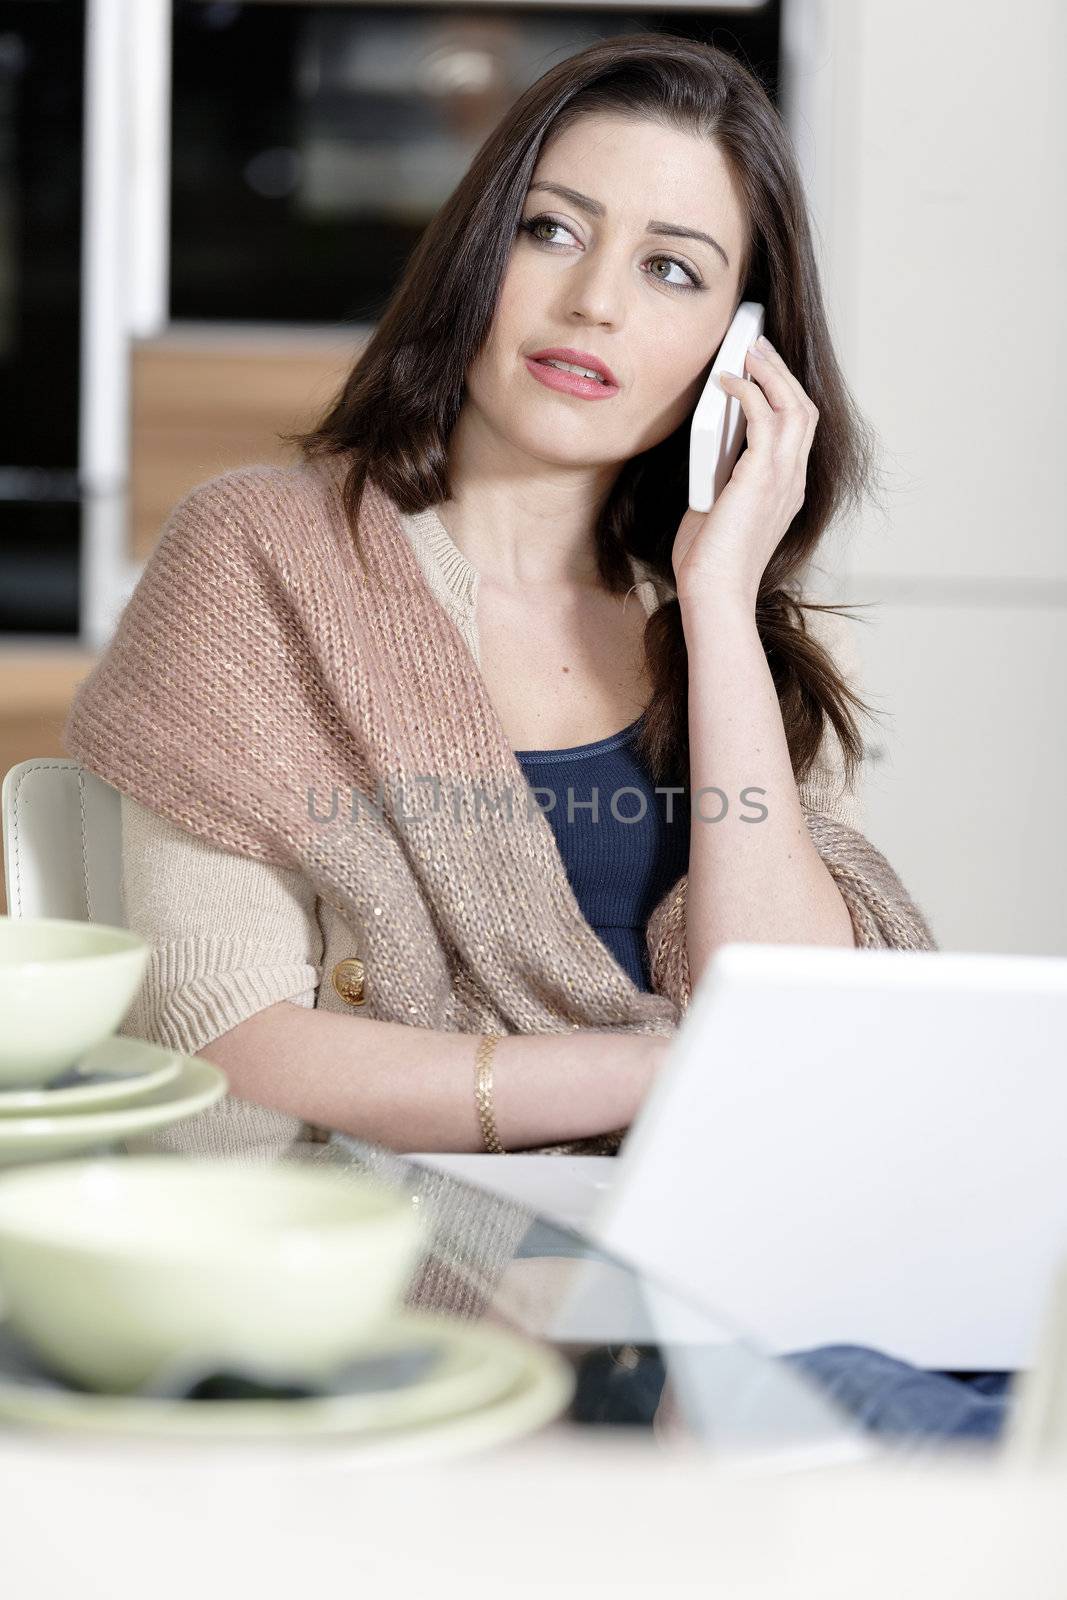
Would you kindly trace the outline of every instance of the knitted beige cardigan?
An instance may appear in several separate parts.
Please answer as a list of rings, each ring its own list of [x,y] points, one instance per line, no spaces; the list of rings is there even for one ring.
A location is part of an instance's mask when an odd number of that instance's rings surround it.
[[[371,484],[360,514],[359,543],[368,571],[356,559],[340,496],[343,461],[286,467],[251,466],[222,474],[186,494],[169,516],[109,646],[73,700],[63,737],[70,754],[116,788],[225,850],[303,873],[353,928],[368,976],[363,1016],[463,1032],[557,1032],[582,1029],[671,1035],[690,1000],[683,877],[662,897],[647,926],[653,992],[640,991],[585,920],[567,878],[550,823],[535,804],[468,646],[428,586],[389,497]],[[808,811],[810,835],[848,906],[861,948],[935,949],[930,929],[890,865],[863,835],[833,817]],[[613,1153],[625,1130],[542,1148],[554,1152]]]

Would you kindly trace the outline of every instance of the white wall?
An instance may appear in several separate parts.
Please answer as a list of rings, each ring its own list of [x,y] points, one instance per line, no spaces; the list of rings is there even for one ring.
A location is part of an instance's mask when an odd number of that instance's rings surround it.
[[[1067,545],[1064,510],[1067,391],[1063,306],[1067,232],[1063,202],[1067,9],[1055,0],[1028,0],[1014,6],[967,0],[786,0],[787,116],[805,166],[838,352],[858,404],[881,435],[888,515],[871,508],[857,527],[839,529],[819,562],[836,573],[832,598],[873,604],[858,632],[865,694],[883,707],[882,721],[868,725],[867,832],[896,868],[929,918],[942,948],[1067,954],[1067,852],[1062,829],[1067,762],[1062,705],[1067,679]]]

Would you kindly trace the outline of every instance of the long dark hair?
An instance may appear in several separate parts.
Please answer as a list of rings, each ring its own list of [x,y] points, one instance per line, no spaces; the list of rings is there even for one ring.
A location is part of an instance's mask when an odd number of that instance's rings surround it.
[[[351,456],[341,491],[356,550],[359,507],[368,478],[409,513],[452,498],[447,448],[464,396],[465,375],[487,337],[529,183],[544,142],[586,113],[607,111],[651,119],[717,141],[741,195],[749,224],[738,295],[765,305],[767,334],[820,412],[807,466],[805,500],[763,573],[756,608],[757,624],[777,693],[796,781],[809,773],[829,718],[841,743],[847,781],[852,782],[864,748],[851,708],[871,709],[846,683],[827,649],[805,628],[805,610],[840,611],[840,607],[799,600],[809,560],[831,521],[872,489],[874,436],[849,394],[833,351],[822,300],[802,182],[790,138],[762,85],[735,57],[710,45],[664,34],[642,34],[601,41],[552,67],[518,99],[484,142],[462,180],[426,227],[378,324],[330,408],[310,432],[279,435],[300,447],[304,457]],[[627,551],[643,559],[674,587],[670,552],[688,503],[688,418],[667,439],[623,464],[594,529],[599,575],[607,590],[624,594],[633,584]],[[657,781],[689,784],[687,654],[678,601],[674,598],[653,611],[646,624],[645,651],[652,686],[637,749]]]

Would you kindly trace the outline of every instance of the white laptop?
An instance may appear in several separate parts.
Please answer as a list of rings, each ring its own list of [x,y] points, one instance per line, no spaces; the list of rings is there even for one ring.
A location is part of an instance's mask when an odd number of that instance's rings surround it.
[[[1031,1366],[1056,1267],[1067,1251],[1067,958],[854,949],[737,943],[717,951],[675,1037],[667,1060],[616,1158],[423,1153],[417,1159],[540,1210],[722,1313],[774,1354],[831,1343],[864,1344],[933,1370],[1015,1370]]]

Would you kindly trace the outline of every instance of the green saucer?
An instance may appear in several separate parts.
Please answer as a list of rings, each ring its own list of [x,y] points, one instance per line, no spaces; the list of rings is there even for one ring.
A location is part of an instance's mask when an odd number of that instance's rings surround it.
[[[0,1167],[15,1163],[56,1158],[104,1146],[158,1130],[210,1106],[226,1094],[228,1083],[222,1071],[203,1057],[178,1056],[179,1070],[176,1076],[129,1105],[117,1107],[105,1106],[50,1115],[30,1114],[0,1116]]]
[[[333,1437],[360,1448],[419,1457],[481,1447],[527,1432],[559,1415],[574,1393],[574,1370],[556,1352],[491,1323],[465,1321],[426,1312],[402,1310],[355,1354],[363,1355],[428,1344],[439,1346],[439,1356],[425,1376],[393,1389],[285,1399],[190,1400],[111,1395],[75,1390],[39,1371],[5,1338],[0,1341],[0,1422],[55,1431],[214,1440],[286,1439],[294,1441]]]
[[[27,1089],[0,1089],[0,1116],[33,1114],[46,1116],[73,1110],[115,1108],[137,1100],[177,1078],[181,1071],[184,1058],[179,1054],[143,1040],[113,1035],[85,1053],[56,1086]]]

